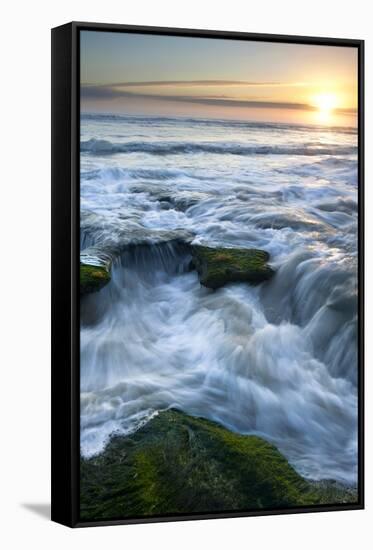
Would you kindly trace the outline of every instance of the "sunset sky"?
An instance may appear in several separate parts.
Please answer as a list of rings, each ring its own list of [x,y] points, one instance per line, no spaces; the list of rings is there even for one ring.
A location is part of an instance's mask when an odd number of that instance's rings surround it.
[[[81,31],[81,107],[83,112],[234,119],[305,124],[318,124],[356,126],[357,90],[357,49],[353,47],[339,47],[255,42],[221,39],[192,38],[105,32]]]

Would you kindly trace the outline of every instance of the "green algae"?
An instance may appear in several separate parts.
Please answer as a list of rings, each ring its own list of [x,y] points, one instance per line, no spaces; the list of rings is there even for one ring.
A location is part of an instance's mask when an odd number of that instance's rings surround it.
[[[209,288],[216,289],[221,287],[230,282],[246,282],[250,284],[258,284],[269,279],[274,275],[274,271],[267,263],[269,259],[269,254],[265,251],[257,249],[229,248],[214,248],[197,245],[192,245],[192,262],[199,275],[201,285]]]
[[[256,436],[247,436],[234,433],[215,423],[201,418],[192,417],[172,409],[160,413],[132,435],[113,437],[103,453],[89,459],[81,459],[81,520],[94,520],[179,514],[282,508],[322,503],[326,488],[308,482],[301,477],[274,446]],[[352,497],[335,488],[333,496],[339,495],[339,502]]]
[[[89,293],[98,291],[106,285],[111,279],[110,274],[106,268],[101,266],[96,266],[80,263],[80,294],[83,295]]]

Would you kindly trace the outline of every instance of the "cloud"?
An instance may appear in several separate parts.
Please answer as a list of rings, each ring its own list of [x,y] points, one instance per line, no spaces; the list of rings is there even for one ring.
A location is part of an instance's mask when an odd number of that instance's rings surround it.
[[[355,108],[336,108],[335,110],[338,114],[345,115],[356,115],[357,113],[357,109]]]
[[[86,99],[97,100],[112,99],[123,96],[123,92],[111,87],[101,86],[81,86],[81,98]],[[129,93],[130,96],[135,94]]]
[[[221,86],[243,86],[247,87],[254,86],[283,86],[283,83],[274,81],[252,81],[230,80],[210,80],[168,80],[146,81],[137,81],[117,82],[101,85],[97,85],[97,87],[109,87],[113,88],[134,87],[152,87],[156,86],[165,87],[169,86],[178,87]],[[90,85],[86,84],[84,85],[88,86]]]
[[[273,101],[261,100],[256,98],[242,99],[235,99],[225,96],[200,96],[202,97],[185,95],[167,94],[142,93],[126,91],[122,89],[118,89],[119,85],[114,86],[98,85],[81,85],[81,98],[84,100],[96,100],[133,99],[143,99],[172,102],[176,102],[223,107],[258,108],[295,110],[310,111],[318,111],[317,107],[304,103]],[[351,115],[356,114],[356,109],[335,109],[335,112],[346,115]],[[215,82],[226,82],[224,81],[212,81]],[[192,81],[195,82],[204,82],[202,81]]]

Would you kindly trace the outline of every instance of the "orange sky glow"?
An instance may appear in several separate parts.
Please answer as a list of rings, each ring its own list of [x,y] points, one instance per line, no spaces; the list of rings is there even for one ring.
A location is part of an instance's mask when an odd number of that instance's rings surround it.
[[[155,116],[177,116],[231,119],[338,126],[357,126],[357,50],[353,47],[345,47],[287,44],[233,40],[143,35],[137,34],[81,31],[81,112],[115,113]]]

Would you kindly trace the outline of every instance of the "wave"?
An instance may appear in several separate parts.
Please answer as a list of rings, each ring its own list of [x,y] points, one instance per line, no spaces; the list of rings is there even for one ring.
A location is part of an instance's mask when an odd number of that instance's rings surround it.
[[[204,178],[200,176],[194,176],[186,171],[185,170],[164,168],[123,168],[115,166],[116,167],[108,167],[85,171],[81,171],[81,179],[86,181],[95,180],[103,180],[103,181],[124,179],[139,180],[154,180],[158,181],[163,180],[174,180],[178,178],[185,178],[203,180]]]
[[[328,128],[306,131],[294,126],[273,130],[274,126],[242,124],[238,132],[232,123],[114,117],[110,120],[98,118],[82,124],[81,187],[81,248],[83,261],[111,261],[112,282],[99,292],[84,296],[81,303],[81,447],[84,457],[100,452],[111,434],[136,429],[155,412],[174,405],[187,413],[216,420],[235,432],[257,434],[276,445],[301,475],[314,479],[335,479],[350,483],[356,483],[357,351],[357,269],[356,264],[357,168],[355,136],[339,136]],[[196,271],[191,269],[189,243],[218,247],[253,247],[268,251],[276,276],[260,286],[233,284],[214,292],[200,286]]]
[[[95,154],[139,153],[143,153],[161,156],[166,155],[189,154],[207,153],[216,154],[226,154],[247,156],[252,155],[284,155],[307,156],[334,155],[348,155],[357,153],[357,146],[318,145],[286,146],[247,146],[238,144],[202,142],[198,143],[184,142],[133,142],[115,143],[105,140],[91,138],[90,140],[81,142],[80,146],[81,152]]]
[[[213,119],[186,117],[170,117],[138,115],[137,116],[113,114],[105,114],[83,113],[80,120],[95,121],[102,121],[113,122],[122,121],[128,124],[143,124],[151,126],[156,125],[181,125],[179,124],[220,127],[230,127],[255,129],[284,130],[288,129],[302,131],[302,130],[320,132],[336,132],[346,134],[357,134],[357,130],[355,127],[343,126],[332,126],[328,127],[315,125],[305,125],[291,123],[250,121],[221,119]]]
[[[327,271],[323,264],[309,266],[309,257],[292,257],[265,289],[234,284],[214,293],[200,287],[195,270],[190,271],[190,253],[181,243],[165,243],[161,245],[133,247],[125,251],[113,267],[111,283],[100,294],[88,296],[81,304],[81,396],[81,452],[86,457],[101,452],[112,432],[127,433],[138,428],[147,416],[173,405],[187,413],[217,421],[233,431],[260,435],[277,446],[302,475],[314,479],[330,478],[354,484],[356,472],[356,393],[352,378],[356,358],[353,353],[353,323],[354,299],[346,295],[347,277],[333,269]],[[276,313],[282,317],[283,303],[292,304],[294,281],[299,294],[299,318],[268,322],[260,297],[261,293],[266,294]],[[316,291],[327,278],[323,296],[328,296],[326,304]],[[331,348],[336,358],[335,362],[322,362]],[[322,345],[316,357],[314,348],[320,341]],[[336,282],[339,276],[340,288],[336,296]],[[297,265],[297,273],[290,277]]]

